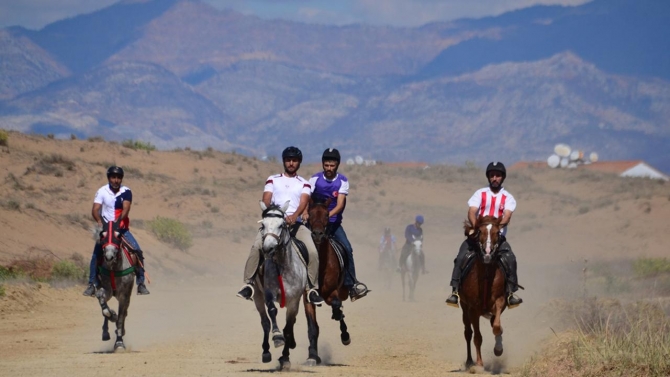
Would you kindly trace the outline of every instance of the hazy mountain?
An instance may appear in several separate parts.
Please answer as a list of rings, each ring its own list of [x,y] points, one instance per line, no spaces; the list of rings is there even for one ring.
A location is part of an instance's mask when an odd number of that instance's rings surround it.
[[[556,142],[568,142],[581,149],[598,151],[604,159],[644,158],[664,170],[670,170],[670,81],[670,47],[666,37],[670,22],[670,3],[662,1],[597,0],[578,7],[539,6],[484,19],[432,23],[416,29],[360,25],[328,26],[257,18],[230,11],[220,11],[196,0],[155,0],[119,3],[100,11],[56,22],[36,32],[15,27],[0,33],[0,97],[0,127],[32,132],[85,136],[102,135],[109,139],[133,138],[149,141],[161,147],[215,147],[276,156],[287,144],[297,144],[315,159],[325,147],[335,145],[348,156],[356,154],[383,160],[422,160],[433,162],[545,159]]]

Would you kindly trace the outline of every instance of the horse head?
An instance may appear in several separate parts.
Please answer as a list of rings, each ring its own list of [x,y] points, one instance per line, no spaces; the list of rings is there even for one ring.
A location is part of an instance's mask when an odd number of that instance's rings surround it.
[[[110,267],[115,265],[118,259],[119,252],[121,248],[121,235],[119,231],[118,223],[114,222],[104,222],[102,230],[100,233],[100,242],[102,245],[104,261],[106,265]]]
[[[261,228],[262,242],[262,251],[265,257],[273,257],[275,253],[290,241],[290,233],[285,218],[286,211],[290,202],[288,200],[281,206],[272,203],[268,208],[261,200],[260,205],[262,212]]]
[[[499,242],[500,222],[502,218],[496,218],[492,216],[484,216],[477,219],[476,224],[472,225],[468,220],[464,224],[465,235],[469,238],[471,242],[478,246],[478,251],[483,258],[484,263],[489,264],[497,252]]]
[[[331,203],[331,197],[324,200],[317,198],[316,200],[310,197],[309,212],[309,222],[314,242],[318,245],[327,237],[327,226],[329,222],[329,212],[328,208]]]
[[[422,239],[417,239],[413,241],[414,253],[418,255],[421,254],[422,250],[422,243],[423,243]]]

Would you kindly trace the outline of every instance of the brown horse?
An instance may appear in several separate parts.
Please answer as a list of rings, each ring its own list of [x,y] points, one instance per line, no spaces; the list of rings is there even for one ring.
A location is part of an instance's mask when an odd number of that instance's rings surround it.
[[[341,340],[344,345],[349,345],[351,341],[344,318],[342,310],[342,302],[348,298],[348,291],[343,285],[345,270],[334,248],[331,237],[327,235],[327,227],[329,220],[329,205],[332,199],[328,198],[325,202],[310,199],[308,220],[312,231],[312,237],[318,250],[319,260],[319,292],[326,304],[332,306],[332,319],[340,322]],[[315,359],[319,364],[321,360],[318,355],[318,343],[319,329],[313,304],[305,305],[308,327],[308,334],[310,343],[308,360]],[[340,255],[345,254],[340,249]]]
[[[479,325],[479,317],[483,316],[490,320],[495,340],[494,355],[499,356],[503,353],[502,336],[503,331],[500,318],[507,304],[505,297],[505,274],[500,264],[498,256],[498,244],[501,219],[490,216],[485,216],[478,219],[475,226],[468,221],[464,222],[465,235],[469,238],[469,242],[474,245],[475,257],[469,272],[463,280],[460,291],[460,300],[463,314],[464,332],[467,345],[467,355],[466,366],[469,367],[476,364],[472,361],[471,348],[471,342],[474,329],[474,342],[477,356],[476,365],[483,367],[481,352],[482,337]]]

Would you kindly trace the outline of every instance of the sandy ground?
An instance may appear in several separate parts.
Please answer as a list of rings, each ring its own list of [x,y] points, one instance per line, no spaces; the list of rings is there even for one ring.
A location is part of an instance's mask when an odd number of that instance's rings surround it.
[[[259,317],[252,303],[234,297],[241,284],[242,267],[255,233],[259,199],[265,177],[279,170],[278,164],[253,161],[242,156],[188,151],[146,153],[107,143],[53,140],[11,133],[9,146],[0,152],[0,196],[0,262],[5,265],[18,258],[50,255],[65,259],[76,252],[88,259],[92,244],[88,228],[93,194],[104,182],[104,171],[111,162],[125,166],[129,172],[124,183],[132,187],[135,197],[131,214],[135,235],[147,253],[147,266],[152,274],[151,295],[132,298],[125,339],[128,351],[112,354],[113,343],[101,341],[102,316],[96,300],[82,296],[83,285],[57,288],[44,284],[6,284],[7,296],[0,298],[0,376],[80,376],[103,375],[160,376],[262,375],[276,370],[280,349],[273,349],[273,362],[260,363],[262,335]],[[462,375],[466,353],[460,310],[445,306],[452,261],[463,238],[461,224],[467,212],[466,199],[485,182],[482,171],[455,167],[401,170],[383,167],[342,167],[353,183],[344,225],[355,250],[359,278],[374,291],[356,303],[345,302],[344,311],[353,342],[345,347],[340,343],[338,323],[330,319],[330,307],[317,308],[321,331],[319,350],[325,366],[304,367],[308,347],[306,321],[302,312],[296,325],[297,347],[292,353],[292,372],[355,376],[391,376]],[[493,337],[486,321],[482,321],[486,372],[514,373],[559,327],[551,321],[545,305],[556,297],[580,297],[586,289],[583,272],[603,263],[669,255],[663,237],[670,212],[670,190],[668,184],[620,178],[576,171],[533,170],[509,173],[506,186],[520,202],[508,236],[519,259],[519,276],[525,304],[502,315],[505,352],[501,358],[493,357]],[[400,276],[394,274],[391,289],[385,289],[377,268],[376,245],[385,226],[390,226],[401,241],[403,229],[419,212],[425,216],[426,251],[429,274],[420,277],[415,302],[401,302]],[[156,216],[167,216],[185,222],[194,233],[194,246],[186,253],[160,242],[141,225]],[[316,165],[303,167],[305,177],[319,169]],[[55,153],[64,156],[65,162],[45,159]],[[11,201],[20,205],[19,211],[7,203]]]

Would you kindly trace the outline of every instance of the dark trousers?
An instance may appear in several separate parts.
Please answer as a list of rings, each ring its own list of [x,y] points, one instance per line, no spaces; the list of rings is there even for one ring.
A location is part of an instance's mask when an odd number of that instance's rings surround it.
[[[509,244],[505,239],[500,245],[498,250],[501,260],[505,266],[506,278],[509,292],[516,292],[518,289],[517,265],[516,258]],[[474,249],[474,245],[471,245],[467,239],[461,244],[457,257],[454,259],[454,266],[450,285],[455,289],[459,288],[462,275],[462,270],[467,252]]]
[[[343,285],[348,288],[351,288],[357,282],[355,266],[353,255],[353,249],[341,224],[330,223],[328,226],[327,233],[331,235],[335,239],[343,245],[346,253],[347,265],[345,266],[346,270],[344,277]]]

